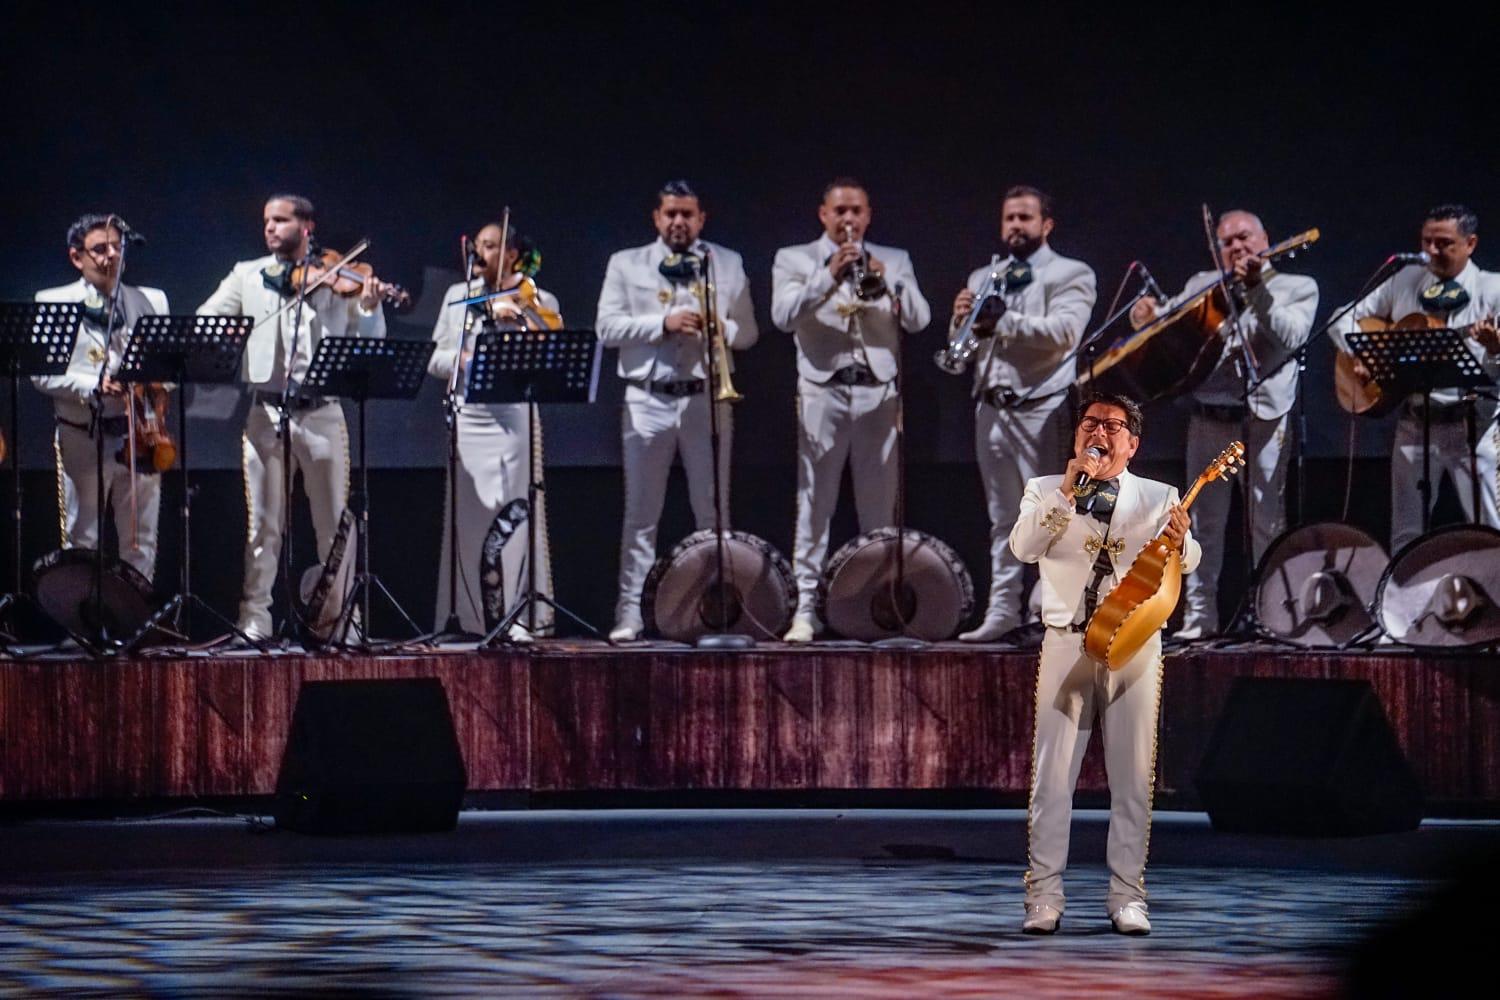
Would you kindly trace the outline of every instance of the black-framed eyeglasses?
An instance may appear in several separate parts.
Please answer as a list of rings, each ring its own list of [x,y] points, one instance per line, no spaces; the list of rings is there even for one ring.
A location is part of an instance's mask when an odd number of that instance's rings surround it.
[[[84,247],[85,251],[93,256],[102,258],[108,256],[108,252],[112,249],[117,253],[121,250],[121,244],[118,242],[107,242]]]
[[[1108,435],[1114,436],[1129,427],[1126,421],[1115,418],[1102,419],[1090,416],[1081,419],[1078,426],[1083,432],[1092,433],[1102,427]]]

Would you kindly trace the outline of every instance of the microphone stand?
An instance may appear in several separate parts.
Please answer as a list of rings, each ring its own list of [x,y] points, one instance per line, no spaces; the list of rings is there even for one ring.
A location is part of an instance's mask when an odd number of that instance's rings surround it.
[[[284,381],[280,399],[278,420],[282,450],[282,479],[283,507],[281,521],[281,560],[284,591],[287,597],[288,613],[281,630],[284,637],[289,637],[293,629],[293,619],[302,620],[298,609],[299,587],[294,581],[291,552],[293,483],[294,475],[292,460],[292,428],[293,370],[300,345],[301,321],[309,288],[310,266],[315,255],[310,231],[304,238],[301,287],[295,291],[296,299],[293,311],[293,334],[290,348],[285,359]],[[361,628],[369,627],[366,621]]]
[[[1046,377],[1037,381],[1034,386],[1018,397],[1015,405],[1019,405],[1030,400],[1041,386],[1046,385],[1059,372],[1074,364],[1079,356],[1095,348],[1105,332],[1120,319],[1128,314],[1135,305],[1148,294],[1148,288],[1144,286],[1126,302],[1108,316],[1092,331],[1085,333],[1075,348],[1068,352]],[[1128,268],[1121,282],[1121,289],[1133,272],[1140,269],[1140,261],[1134,261]]]
[[[695,263],[701,288],[705,322],[703,331],[704,353],[707,382],[712,473],[711,477],[716,547],[716,571],[717,631],[700,635],[694,644],[699,648],[721,651],[750,649],[756,644],[752,636],[725,631],[730,621],[728,597],[727,564],[725,546],[721,466],[722,442],[717,399],[720,390],[717,367],[713,355],[713,344],[720,329],[716,298],[716,286],[713,279],[713,258],[711,249],[705,244],[703,248],[701,271]],[[726,339],[724,346],[725,351],[730,350]],[[689,259],[696,262],[698,258],[690,255]]]
[[[888,290],[891,302],[891,312],[896,329],[896,349],[892,352],[895,363],[894,385],[896,392],[896,454],[897,478],[894,514],[896,530],[894,559],[895,569],[890,595],[893,617],[901,623],[902,634],[875,641],[872,647],[884,650],[921,650],[930,645],[927,641],[905,634],[915,607],[914,594],[909,611],[906,606],[908,591],[905,580],[905,565],[904,552],[906,537],[904,420],[904,366],[902,352],[904,345],[901,297],[904,287],[899,281],[893,290]]]
[[[473,306],[465,306],[460,328],[458,343],[444,398],[444,410],[447,433],[448,530],[449,564],[448,570],[449,598],[448,616],[440,632],[431,638],[432,642],[456,641],[461,642],[478,640],[479,636],[464,629],[457,612],[459,568],[459,551],[457,517],[458,416],[461,403],[458,396],[457,385],[465,349],[468,345]],[[468,298],[474,295],[473,260],[467,236],[461,240],[461,259],[466,278]],[[446,302],[441,308],[450,308]]]

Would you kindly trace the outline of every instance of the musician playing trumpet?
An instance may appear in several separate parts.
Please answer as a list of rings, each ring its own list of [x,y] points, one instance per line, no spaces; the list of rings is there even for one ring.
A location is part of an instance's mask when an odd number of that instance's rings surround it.
[[[839,177],[826,187],[816,215],[824,231],[815,242],[778,249],[774,262],[772,316],[778,328],[794,334],[797,349],[798,459],[798,498],[793,565],[799,596],[793,622],[783,638],[789,642],[809,642],[821,628],[815,609],[817,591],[826,560],[830,527],[845,463],[850,466],[861,534],[890,525],[894,520],[897,483],[896,426],[898,407],[896,378],[902,332],[917,333],[930,323],[930,307],[920,292],[908,252],[863,241],[872,217],[869,197],[861,182]]]
[[[1481,270],[1471,259],[1477,246],[1478,215],[1464,205],[1446,204],[1429,209],[1421,223],[1420,248],[1429,256],[1428,264],[1409,264],[1360,300],[1330,331],[1338,348],[1349,351],[1344,335],[1357,329],[1361,319],[1375,318],[1394,323],[1414,314],[1434,318],[1439,325],[1465,328],[1464,344],[1493,378],[1500,372],[1500,338],[1495,317],[1500,314],[1500,274]],[[1395,553],[1419,536],[1423,519],[1423,502],[1418,485],[1422,476],[1424,449],[1429,454],[1434,480],[1426,507],[1435,505],[1442,476],[1448,474],[1468,519],[1500,529],[1496,484],[1500,439],[1494,398],[1483,394],[1472,402],[1479,501],[1478,517],[1473,509],[1474,486],[1467,424],[1470,408],[1459,389],[1437,389],[1427,398],[1415,393],[1402,404],[1393,442],[1390,470],[1392,497],[1391,551]],[[1429,402],[1430,449],[1423,446],[1424,411]]]
[[[1087,399],[1073,436],[1073,455],[1063,474],[1034,478],[1027,483],[1009,543],[1018,560],[1039,565],[1043,623],[1046,627],[1038,668],[1023,932],[1053,934],[1064,910],[1063,876],[1067,862],[1074,785],[1096,716],[1100,725],[1110,796],[1107,911],[1115,932],[1138,935],[1150,933],[1144,878],[1150,824],[1162,664],[1160,633],[1156,633],[1117,671],[1089,658],[1082,645],[1089,620],[1145,546],[1161,532],[1180,552],[1184,571],[1195,568],[1200,553],[1175,487],[1133,475],[1127,465],[1139,447],[1143,421],[1139,406],[1128,397],[1097,393]]]
[[[951,358],[966,331],[978,341],[968,345],[974,362],[975,448],[991,524],[991,584],[986,612],[977,627],[958,636],[968,642],[995,642],[1020,625],[1023,567],[1007,543],[1025,484],[1063,456],[1068,432],[1067,392],[1073,381],[1072,367],[1061,364],[1083,336],[1096,300],[1095,274],[1086,263],[1057,254],[1048,243],[1055,226],[1051,198],[1037,188],[1017,185],[1004,192],[999,232],[1007,254],[974,271],[954,300],[948,352]],[[944,364],[941,355],[938,363],[950,372],[963,366]],[[979,313],[966,323],[978,303]]]
[[[706,259],[711,253],[714,303],[725,343],[735,351],[753,346],[759,336],[742,259],[735,251],[700,239],[708,216],[689,183],[677,179],[661,187],[651,216],[659,238],[646,245],[617,252],[609,260],[598,304],[596,327],[600,342],[619,349],[618,372],[626,384],[622,434],[625,495],[616,614],[611,641],[638,639],[643,626],[640,605],[645,580],[655,560],[657,532],[673,457],[681,455],[697,530],[710,530],[715,524],[707,342],[704,304]],[[720,439],[719,462],[721,520],[729,528],[729,476],[732,430],[730,406],[722,399],[716,402]]]
[[[1222,213],[1216,225],[1216,237],[1231,289],[1238,299],[1238,325],[1226,324],[1219,363],[1190,397],[1186,463],[1188,469],[1203,468],[1232,440],[1246,441],[1248,465],[1244,481],[1252,557],[1257,564],[1272,541],[1285,529],[1286,509],[1284,497],[1292,432],[1290,417],[1298,389],[1297,364],[1283,362],[1302,347],[1310,334],[1319,299],[1318,287],[1313,278],[1279,272],[1263,259],[1271,244],[1259,216],[1241,209]],[[1187,578],[1184,617],[1176,639],[1197,639],[1219,632],[1218,593],[1232,489],[1206,491],[1191,509],[1192,524],[1203,549],[1199,568]],[[1143,328],[1172,304],[1145,297],[1131,310],[1132,325]],[[1216,270],[1193,274],[1173,304],[1220,280]],[[1258,373],[1268,373],[1281,368],[1262,383]]]

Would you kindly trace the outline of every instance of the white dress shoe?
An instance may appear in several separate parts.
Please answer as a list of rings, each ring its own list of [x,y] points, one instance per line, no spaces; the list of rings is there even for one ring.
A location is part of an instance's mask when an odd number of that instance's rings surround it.
[[[608,635],[608,641],[613,643],[634,641],[640,636],[641,626],[630,622],[622,622],[616,624]]]
[[[986,617],[976,628],[959,634],[958,639],[964,642],[996,642],[1009,633],[1019,627],[1020,623],[1014,618],[994,618]]]
[[[815,617],[798,615],[794,617],[790,626],[782,638],[784,642],[797,644],[808,643],[812,641],[821,624]]]
[[[1062,913],[1057,909],[1047,904],[1027,902],[1025,906],[1025,916],[1022,926],[1022,931],[1027,934],[1042,935],[1053,934],[1059,929]]]
[[[1147,905],[1141,901],[1132,901],[1120,907],[1110,917],[1113,929],[1117,933],[1134,936],[1150,935],[1151,927],[1147,914]]]
[[[512,643],[519,644],[532,644],[535,640],[534,635],[524,626],[518,623],[514,623],[507,629],[507,637]]]

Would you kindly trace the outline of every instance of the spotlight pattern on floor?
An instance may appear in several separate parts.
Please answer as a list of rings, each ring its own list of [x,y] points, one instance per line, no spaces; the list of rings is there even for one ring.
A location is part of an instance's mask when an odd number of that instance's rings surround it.
[[[1110,932],[1103,906],[1107,873],[1099,866],[1076,867],[1068,876],[1069,903],[1060,934],[1040,939],[1020,935],[1020,869],[988,863],[859,863],[486,865],[465,867],[264,869],[248,873],[135,873],[128,879],[74,881],[65,888],[0,886],[0,993],[21,996],[227,996],[338,993],[378,997],[492,995],[611,997],[686,996],[875,997],[1078,996],[1107,988],[1160,997],[1314,997],[1335,993],[1342,957],[1380,922],[1421,897],[1429,883],[1392,877],[1258,869],[1159,868],[1151,871],[1153,935],[1129,940]]]

